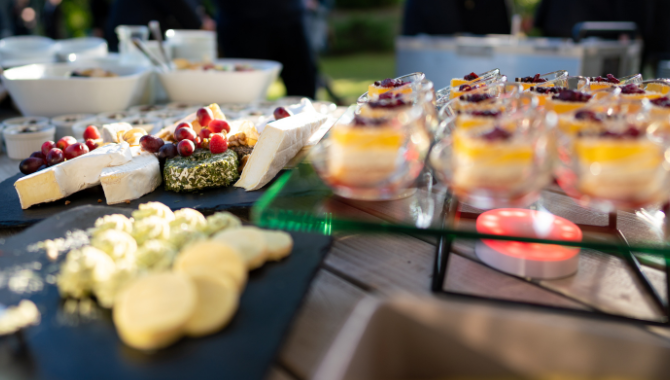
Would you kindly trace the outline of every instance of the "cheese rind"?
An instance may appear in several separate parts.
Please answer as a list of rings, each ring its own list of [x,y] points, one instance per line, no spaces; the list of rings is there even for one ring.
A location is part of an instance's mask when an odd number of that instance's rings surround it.
[[[276,121],[265,127],[255,147],[246,164],[239,180],[234,186],[244,188],[248,191],[259,189],[268,183],[307,143],[316,130],[327,120],[327,116],[317,113],[303,113]]]
[[[119,144],[103,146],[83,155],[39,171],[21,178],[15,182],[14,186],[18,194],[22,209],[26,209],[36,204],[58,200],[80,191],[100,184],[100,176],[103,169],[107,167],[121,165],[132,160],[130,146],[124,142]]]
[[[155,190],[162,183],[162,179],[159,162],[153,153],[144,152],[134,157],[131,161],[119,166],[110,167],[103,169],[100,178],[107,204],[116,204],[136,199]]]

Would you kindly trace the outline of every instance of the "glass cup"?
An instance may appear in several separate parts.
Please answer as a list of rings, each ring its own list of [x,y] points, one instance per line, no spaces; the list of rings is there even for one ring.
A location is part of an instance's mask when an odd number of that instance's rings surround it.
[[[553,81],[552,84],[546,84],[530,87],[528,91],[538,96],[539,104],[544,106],[547,111],[553,111],[560,115],[569,112],[582,108],[593,100],[593,94],[588,93],[589,85],[589,79],[585,77],[579,76],[572,77],[568,76]]]
[[[427,131],[424,109],[421,104],[408,103],[395,109],[370,115],[366,104],[350,107],[325,136],[310,152],[310,161],[320,177],[337,195],[347,198],[361,200],[386,200],[402,198],[414,193],[416,179],[422,171],[430,145],[430,137]]]
[[[137,38],[145,42],[148,40],[149,34],[149,30],[147,26],[139,25],[120,25],[115,28],[118,37],[119,43],[118,47],[120,63],[124,65],[129,64],[143,64],[148,65],[150,63],[144,55],[132,42],[133,38]]]
[[[458,87],[464,84],[472,83],[477,80],[487,80],[492,78],[496,78],[500,76],[500,70],[496,68],[477,75],[478,77],[474,79],[469,80],[464,78],[455,78],[451,79],[450,83],[450,87]]]
[[[603,80],[597,80],[598,77],[593,77],[589,78],[590,82],[589,87],[591,91],[595,91],[608,88],[614,86],[622,86],[630,84],[638,84],[642,82],[643,78],[641,74],[635,74],[616,79],[619,83],[613,83],[605,79]]]
[[[414,90],[425,78],[425,74],[420,72],[414,72],[416,73],[407,74],[393,79],[395,80],[404,82],[407,84],[397,87],[385,88],[375,85],[375,83],[369,85],[368,91],[367,91],[358,98],[357,103],[360,104],[367,102],[371,100],[376,100],[382,93],[387,92],[409,95],[411,95]]]
[[[531,87],[537,86],[541,84],[548,86],[555,85],[556,82],[563,80],[568,77],[568,72],[565,70],[560,70],[544,74],[537,74],[532,77],[519,78],[515,78],[515,83],[519,83],[522,85],[524,90],[528,90]],[[533,80],[531,81],[526,80],[526,78],[533,78]]]
[[[507,77],[503,75],[499,75],[495,76],[480,77],[475,80],[462,85],[446,87],[436,91],[436,104],[439,108],[451,100],[459,97],[465,93],[486,87],[496,83],[503,83],[507,81]]]

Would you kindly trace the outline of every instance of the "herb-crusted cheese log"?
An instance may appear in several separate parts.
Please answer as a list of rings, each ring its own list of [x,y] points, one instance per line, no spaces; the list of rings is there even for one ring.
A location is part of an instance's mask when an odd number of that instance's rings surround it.
[[[240,180],[233,186],[245,188],[247,191],[259,189],[269,182],[300,150],[307,142],[315,131],[327,120],[327,116],[314,112],[307,112],[279,120],[266,125],[241,175]]]
[[[207,188],[227,186],[231,185],[239,177],[238,170],[238,160],[237,155],[233,150],[228,150],[221,154],[213,154],[206,150],[199,150],[189,157],[177,157],[167,160],[164,170],[165,189],[176,192],[184,192],[200,190]]]

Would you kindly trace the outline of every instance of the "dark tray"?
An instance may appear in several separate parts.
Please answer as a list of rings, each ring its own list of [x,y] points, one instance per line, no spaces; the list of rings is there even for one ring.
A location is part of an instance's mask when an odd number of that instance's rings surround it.
[[[15,305],[22,298],[28,298],[35,302],[42,314],[41,324],[10,336],[0,337],[0,379],[180,379],[263,379],[274,360],[276,353],[317,269],[330,246],[331,238],[319,235],[292,232],[295,244],[292,254],[280,262],[267,264],[263,267],[250,273],[249,281],[241,298],[240,306],[232,322],[223,330],[211,336],[196,339],[185,338],[168,348],[152,353],[146,353],[127,347],[119,340],[108,311],[103,311],[101,318],[74,325],[63,321],[63,303],[58,294],[56,286],[45,283],[43,290],[29,295],[10,292],[6,287],[0,289],[0,304]],[[41,240],[62,237],[69,230],[90,227],[99,216],[114,213],[131,214],[131,209],[95,206],[82,206],[50,218],[0,243],[0,270],[36,261],[42,263],[40,271],[43,276],[55,268],[47,259],[44,251],[28,252],[27,246]]]
[[[78,206],[87,205],[106,205],[104,194],[102,187],[98,186],[78,192],[66,198],[52,202],[33,206],[25,210],[21,208],[17,192],[14,187],[14,183],[24,175],[20,173],[0,183],[0,228],[28,226],[64,211],[70,210]],[[157,201],[165,204],[174,210],[187,207],[196,209],[205,213],[224,210],[237,207],[248,207],[254,204],[264,193],[270,182],[264,189],[249,192],[243,189],[234,187],[225,187],[205,190],[192,193],[177,193],[165,190],[162,184],[156,190],[128,203],[115,204],[107,207],[137,208],[139,204],[152,201]],[[66,200],[71,202],[66,206]]]

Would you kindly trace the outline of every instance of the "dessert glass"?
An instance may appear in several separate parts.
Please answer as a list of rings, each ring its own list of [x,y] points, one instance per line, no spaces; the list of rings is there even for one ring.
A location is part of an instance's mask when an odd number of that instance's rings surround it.
[[[559,79],[554,82],[552,87],[559,87],[569,91],[564,94],[560,93],[552,93],[544,95],[538,94],[539,88],[548,88],[551,86],[538,86],[530,91],[537,94],[541,105],[543,104],[547,111],[553,111],[558,114],[562,114],[582,108],[593,100],[593,95],[588,93],[589,89],[589,79],[580,76],[574,77],[566,77]],[[580,100],[571,99],[570,94],[575,95],[579,95]],[[585,101],[580,101],[584,98],[589,98]],[[565,100],[560,98],[566,96]]]
[[[422,171],[430,145],[430,135],[426,124],[428,119],[423,104],[418,102],[408,104],[382,117],[372,118],[361,116],[361,109],[365,104],[350,107],[331,129],[325,137],[311,150],[309,159],[318,175],[337,195],[347,198],[361,200],[388,200],[401,198],[414,193],[416,180]]]
[[[496,77],[500,76],[500,70],[496,68],[477,75],[479,77],[472,80],[467,80],[463,78],[453,78],[450,82],[450,87],[457,87],[461,85],[470,83],[479,80],[485,80]]]
[[[398,80],[409,83],[407,87],[403,86],[401,93],[409,95],[412,93],[416,86],[420,84],[425,78],[425,74],[420,72],[414,72],[416,73],[407,74],[393,79]],[[367,91],[359,97],[356,103],[361,104],[367,102],[371,100],[375,100],[380,94],[370,94],[370,91]],[[389,91],[395,92],[391,90]]]
[[[458,97],[468,92],[487,87],[496,83],[503,83],[507,81],[507,77],[504,75],[499,75],[495,76],[481,77],[464,85],[457,86],[451,87],[453,86],[446,87],[436,91],[436,103],[439,108],[449,101]],[[465,90],[461,88],[466,85],[472,88]]]
[[[471,128],[457,128],[434,146],[429,159],[438,179],[448,186],[461,201],[482,209],[502,207],[521,207],[526,206],[536,200],[542,187],[548,183],[551,178],[553,159],[551,146],[556,122],[555,113],[541,114],[534,110],[514,112],[487,124]]]
[[[643,78],[641,74],[636,74],[618,78],[619,83],[604,82],[600,82],[592,80],[590,82],[589,87],[591,91],[595,91],[608,88],[614,86],[623,86],[629,84],[638,84],[642,82]]]
[[[524,90],[528,90],[530,87],[537,86],[541,84],[545,86],[552,86],[556,85],[556,82],[560,81],[568,77],[568,72],[565,70],[559,70],[557,71],[539,75],[539,79],[544,80],[543,82],[534,82],[528,83],[526,82],[516,81],[516,79],[522,79],[520,78],[516,78],[514,83],[518,83],[522,85]]]

